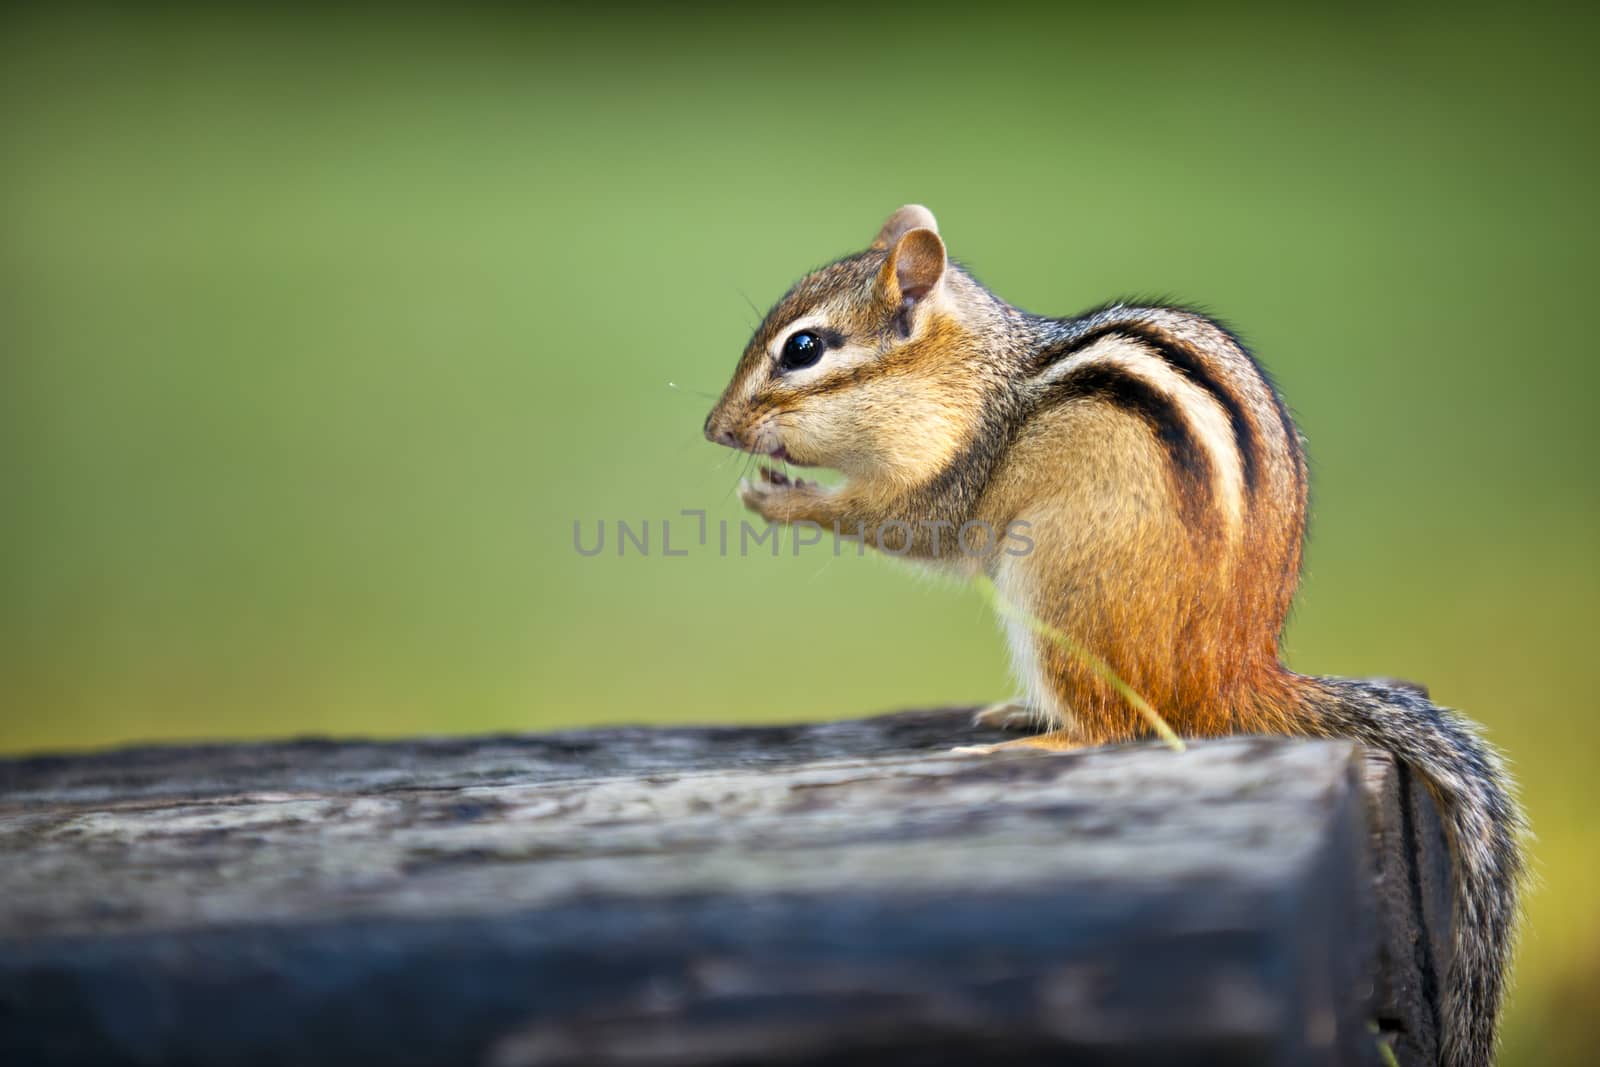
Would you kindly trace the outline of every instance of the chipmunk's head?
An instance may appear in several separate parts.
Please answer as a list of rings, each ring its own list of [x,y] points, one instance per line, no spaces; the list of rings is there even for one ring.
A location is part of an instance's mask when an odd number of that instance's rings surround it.
[[[960,356],[970,336],[963,324],[962,295],[931,212],[912,204],[893,213],[867,251],[840,260],[803,278],[773,307],[754,334],[727,388],[706,421],[705,434],[714,442],[802,465],[834,468],[853,478],[912,483],[937,470],[958,448],[971,413],[973,371]]]

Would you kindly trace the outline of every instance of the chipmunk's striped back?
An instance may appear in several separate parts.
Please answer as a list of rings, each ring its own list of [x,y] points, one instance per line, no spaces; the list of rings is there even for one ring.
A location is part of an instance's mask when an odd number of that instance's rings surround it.
[[[1139,514],[1115,514],[1098,536],[1064,528],[1084,522],[1070,495],[1042,518],[1073,551],[1052,553],[1046,566],[1057,574],[1041,582],[1040,568],[1013,567],[1009,574],[1030,606],[1094,649],[1134,687],[1193,734],[1221,734],[1293,714],[1276,652],[1300,571],[1308,479],[1299,435],[1268,379],[1239,341],[1219,324],[1197,313],[1175,308],[1114,305],[1065,321],[1028,316],[1022,325],[1030,335],[1020,379],[1027,421],[1064,424],[1119,415],[1133,431],[1104,435],[1105,448],[1137,450],[1122,463],[1095,450],[1119,497],[1144,475],[1158,479],[1134,497],[1150,507],[1170,506],[1170,523]],[[1081,664],[1062,663],[1047,687],[1062,700],[1058,711],[1094,737],[1121,738],[1142,734],[1145,725],[1106,684]],[[1065,583],[1082,585],[1104,567],[1105,538],[1135,539],[1148,560],[1164,564],[1166,581],[1150,581],[1147,573],[1131,574],[1118,602],[1043,603],[1039,588],[1060,588],[1059,571],[1082,572]],[[1082,464],[1083,455],[1060,454],[1060,464]],[[1118,510],[1101,500],[1088,506],[1101,514]],[[1161,645],[1161,656],[1144,654],[1148,644]]]

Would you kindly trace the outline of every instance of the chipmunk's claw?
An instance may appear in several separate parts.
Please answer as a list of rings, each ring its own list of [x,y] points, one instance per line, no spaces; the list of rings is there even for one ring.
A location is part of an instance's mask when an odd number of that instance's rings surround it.
[[[811,489],[817,487],[817,483],[811,482],[799,477],[792,477],[786,472],[767,466],[762,466],[757,468],[760,481],[777,488]]]

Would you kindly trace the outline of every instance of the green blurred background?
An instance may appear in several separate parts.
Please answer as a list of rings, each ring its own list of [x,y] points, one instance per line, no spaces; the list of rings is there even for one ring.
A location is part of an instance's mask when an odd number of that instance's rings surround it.
[[[748,9],[334,16],[310,7],[228,16],[197,9],[8,9],[0,28],[0,752],[58,750],[154,739],[520,730],[603,722],[784,721],[1007,695],[1003,646],[979,596],[877,561],[813,551],[798,558],[576,555],[573,521],[658,520],[695,507],[737,522],[737,462],[700,439],[700,423],[756,317],[804,269],[865,245],[889,210],[912,199],[934,207],[954,255],[1020,306],[1064,314],[1117,295],[1161,293],[1209,306],[1242,329],[1284,388],[1311,442],[1315,511],[1304,592],[1287,643],[1302,671],[1413,677],[1484,722],[1517,764],[1540,840],[1507,1063],[1583,1062],[1600,1038],[1600,914],[1592,907],[1600,833],[1587,807],[1599,734],[1590,679],[1597,581],[1594,303],[1596,120],[1594,19],[1550,12],[1291,14],[1277,9],[1060,11],[975,6],[872,12],[822,5],[769,20]]]

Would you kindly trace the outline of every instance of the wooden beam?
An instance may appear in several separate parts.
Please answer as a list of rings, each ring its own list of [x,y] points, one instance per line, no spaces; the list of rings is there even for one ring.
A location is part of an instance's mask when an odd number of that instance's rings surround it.
[[[590,1064],[877,1063],[1378,1063],[1377,1022],[1406,1062],[1425,1062],[1433,1047],[1449,888],[1442,840],[1425,794],[1387,761],[1344,744],[1244,738],[1201,743],[1182,755],[1144,744],[1065,754],[949,755],[949,747],[975,739],[964,708],[794,727],[619,729],[487,738],[189,746],[0,761],[0,1063]]]

